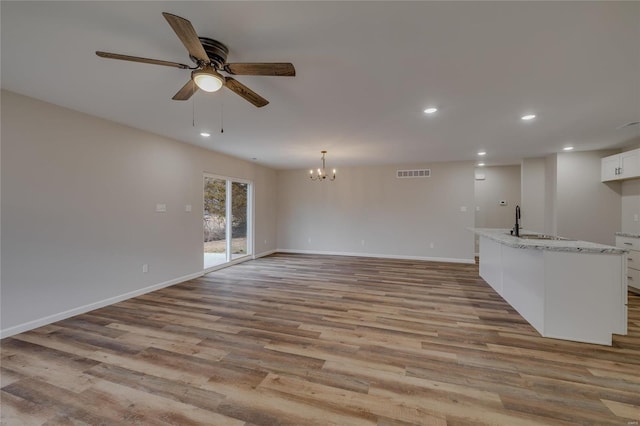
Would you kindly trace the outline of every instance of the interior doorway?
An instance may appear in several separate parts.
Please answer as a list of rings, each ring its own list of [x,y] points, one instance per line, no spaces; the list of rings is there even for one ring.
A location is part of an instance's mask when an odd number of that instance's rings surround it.
[[[252,199],[251,194],[252,186],[250,182],[231,178],[204,174],[204,197],[203,230],[204,249],[203,266],[205,270],[213,268],[247,256],[251,255],[252,240],[251,229],[251,205]]]

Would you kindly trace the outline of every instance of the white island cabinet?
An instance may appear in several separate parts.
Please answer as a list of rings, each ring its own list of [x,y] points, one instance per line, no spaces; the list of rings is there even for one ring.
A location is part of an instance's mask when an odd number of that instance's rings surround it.
[[[473,229],[480,237],[480,276],[544,337],[607,345],[612,344],[612,334],[627,334],[627,312],[626,249],[582,241],[533,239],[525,239],[509,235],[509,229]]]
[[[627,257],[627,280],[628,290],[635,293],[640,294],[640,234],[636,233],[616,232],[616,246],[622,248],[629,250]]]

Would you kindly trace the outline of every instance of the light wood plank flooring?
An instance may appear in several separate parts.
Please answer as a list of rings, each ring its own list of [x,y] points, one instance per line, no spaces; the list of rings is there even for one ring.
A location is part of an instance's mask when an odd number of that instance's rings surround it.
[[[83,424],[190,425],[560,425],[568,424],[631,425],[640,421],[640,296],[629,296],[629,335],[615,337],[612,347],[543,339],[478,276],[477,266],[455,264],[348,257],[277,254],[211,273],[207,276],[1,340],[1,420],[5,425],[79,425]]]

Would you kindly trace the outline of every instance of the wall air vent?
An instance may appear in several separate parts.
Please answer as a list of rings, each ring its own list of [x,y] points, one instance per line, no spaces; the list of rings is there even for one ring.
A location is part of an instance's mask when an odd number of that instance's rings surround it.
[[[430,169],[417,169],[413,170],[397,170],[396,178],[423,178],[430,177]]]

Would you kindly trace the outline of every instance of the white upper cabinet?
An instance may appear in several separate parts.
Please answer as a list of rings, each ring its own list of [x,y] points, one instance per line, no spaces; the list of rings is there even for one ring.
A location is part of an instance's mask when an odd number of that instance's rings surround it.
[[[602,158],[601,163],[601,181],[603,182],[607,181],[627,179],[640,177],[640,149],[637,149]]]
[[[621,174],[623,179],[640,176],[640,149],[630,151],[626,152],[620,154],[621,161]]]
[[[602,158],[601,163],[601,180],[602,182],[614,180],[618,179],[618,173],[620,166],[620,158],[618,154]]]

